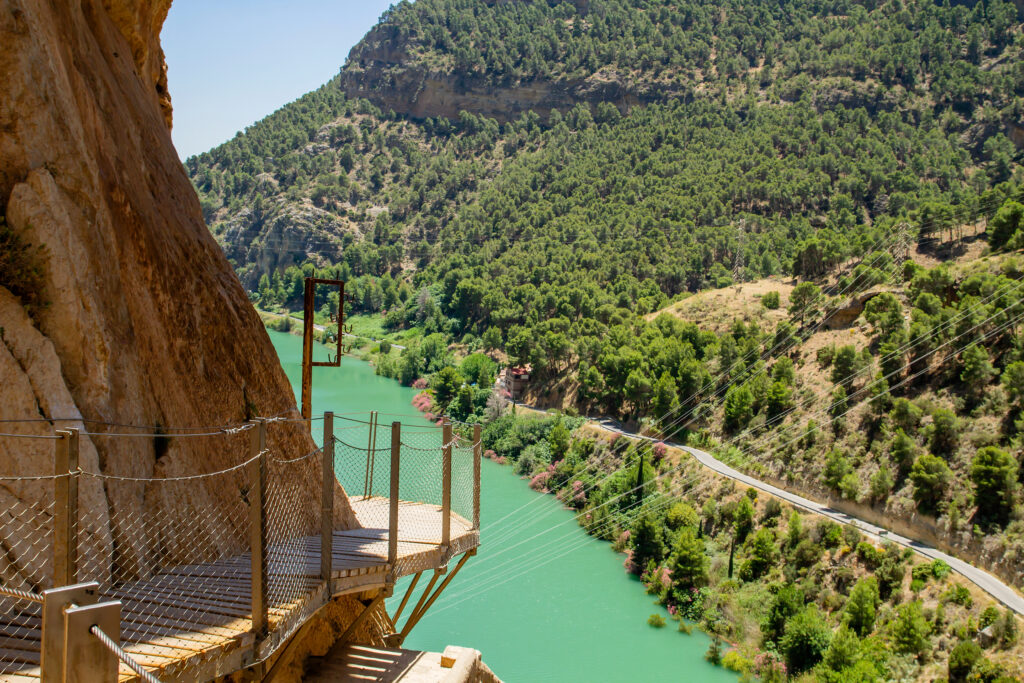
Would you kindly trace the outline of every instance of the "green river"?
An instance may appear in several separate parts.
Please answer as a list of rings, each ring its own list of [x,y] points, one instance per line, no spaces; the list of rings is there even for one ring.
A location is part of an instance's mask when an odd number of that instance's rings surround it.
[[[439,651],[449,644],[475,647],[498,676],[511,683],[534,681],[680,681],[697,682],[736,681],[735,674],[710,665],[702,658],[709,645],[709,637],[695,629],[691,636],[679,632],[671,619],[663,630],[650,627],[645,621],[652,612],[668,616],[646,593],[641,583],[623,572],[623,556],[613,553],[609,544],[588,537],[553,497],[534,492],[510,470],[485,459],[482,464],[481,547],[406,639],[404,648]],[[339,367],[314,367],[313,415],[328,409],[341,413],[376,411],[404,415],[403,423],[422,422],[410,404],[417,391],[376,375],[369,364],[345,357]],[[267,330],[297,394],[300,388],[301,340],[298,336]],[[390,606],[393,611],[406,586],[407,578],[398,584]],[[399,418],[381,415],[382,425]]]

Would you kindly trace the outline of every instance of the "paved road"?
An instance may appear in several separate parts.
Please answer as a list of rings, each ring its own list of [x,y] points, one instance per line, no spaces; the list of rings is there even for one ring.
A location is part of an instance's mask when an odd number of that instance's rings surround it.
[[[819,503],[763,482],[740,472],[718,460],[705,451],[669,441],[665,444],[686,451],[702,464],[717,473],[782,499],[795,506],[857,528],[865,535],[878,541],[886,540],[911,549],[923,556],[932,559],[940,559],[949,564],[952,569],[972,582],[996,600],[1024,617],[1024,598],[1012,588],[987,572],[922,542],[902,536]],[[627,437],[655,442],[655,439],[625,430],[614,420],[591,420],[605,430],[621,434]]]

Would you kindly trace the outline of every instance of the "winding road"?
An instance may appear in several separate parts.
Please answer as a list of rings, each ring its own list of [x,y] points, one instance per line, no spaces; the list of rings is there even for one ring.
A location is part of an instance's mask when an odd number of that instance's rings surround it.
[[[705,451],[666,440],[667,445],[687,452],[703,465],[721,475],[770,494],[797,507],[829,518],[840,523],[854,526],[865,535],[877,541],[888,541],[908,548],[929,559],[940,559],[949,564],[952,570],[966,578],[1000,603],[1024,617],[1024,598],[1015,590],[991,574],[964,561],[924,543],[895,533],[819,503],[761,481],[732,468]],[[617,422],[608,419],[598,420],[591,418],[590,422],[607,431],[617,433],[629,438],[657,442],[657,439],[625,430]]]

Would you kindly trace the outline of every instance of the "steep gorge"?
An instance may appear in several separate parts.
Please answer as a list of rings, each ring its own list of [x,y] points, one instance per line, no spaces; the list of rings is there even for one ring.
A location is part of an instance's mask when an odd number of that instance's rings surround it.
[[[157,432],[183,427],[237,423],[251,417],[276,415],[294,408],[294,397],[268,338],[245,293],[203,221],[198,199],[179,161],[170,137],[171,107],[159,34],[171,0],[2,0],[0,12],[0,74],[0,212],[9,230],[30,246],[44,248],[38,255],[40,306],[25,308],[8,290],[22,284],[16,271],[0,284],[0,420],[37,420],[6,423],[2,431],[41,435],[82,423],[49,422],[55,418],[82,418],[150,427]],[[82,487],[83,516],[93,552],[150,555],[149,541],[116,521],[142,511],[162,517],[164,551],[181,545],[185,535],[205,525],[210,553],[243,547],[245,535],[218,516],[240,492],[224,486],[150,487],[132,496],[119,496],[88,478]],[[241,461],[249,448],[245,435],[201,438],[82,438],[82,469],[115,475],[158,478],[217,470]],[[5,438],[0,443],[0,476],[52,474],[53,442]],[[4,559],[0,571],[6,584],[45,588],[52,574],[49,552]],[[6,481],[0,488],[0,505],[45,511],[53,486],[39,481]],[[299,423],[270,429],[268,448],[291,456],[313,450],[313,442]],[[319,476],[310,465],[295,497],[317,490]],[[49,532],[44,523],[26,538],[5,541],[38,545]],[[343,501],[336,506],[338,524],[351,524],[351,512]],[[188,507],[212,512],[203,521],[189,518]]]

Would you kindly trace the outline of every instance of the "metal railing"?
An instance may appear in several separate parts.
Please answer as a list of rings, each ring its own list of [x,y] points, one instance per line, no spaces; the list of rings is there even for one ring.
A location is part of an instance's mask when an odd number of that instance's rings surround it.
[[[365,553],[361,567],[380,563],[378,580],[348,579],[353,586],[390,588],[401,575],[445,567],[453,556],[469,551],[478,543],[481,451],[479,426],[459,436],[447,420],[439,428],[404,428],[398,421],[379,435],[376,414],[368,422],[324,413],[321,447],[300,457],[281,458],[267,448],[268,430],[279,420],[256,420],[222,434],[248,434],[247,455],[236,465],[215,472],[163,478],[118,476],[84,470],[79,462],[81,434],[73,429],[54,432],[54,474],[0,477],[0,496],[13,492],[0,509],[0,540],[6,543],[14,570],[4,574],[0,588],[0,631],[11,647],[0,650],[0,676],[38,670],[44,681],[117,680],[118,672],[144,680],[203,680],[262,661],[279,648],[313,612],[348,584],[333,554]],[[319,501],[308,495],[319,467],[322,477]],[[339,483],[349,497],[338,498]]]

